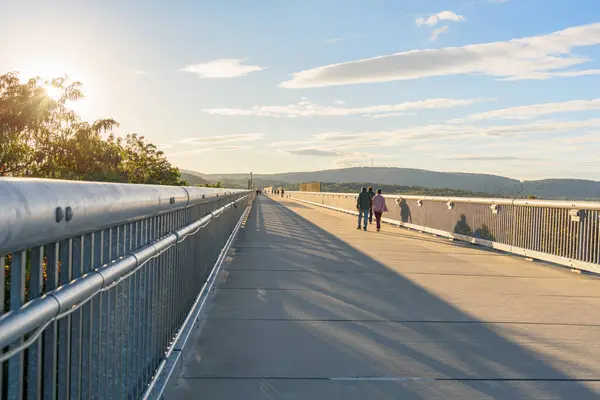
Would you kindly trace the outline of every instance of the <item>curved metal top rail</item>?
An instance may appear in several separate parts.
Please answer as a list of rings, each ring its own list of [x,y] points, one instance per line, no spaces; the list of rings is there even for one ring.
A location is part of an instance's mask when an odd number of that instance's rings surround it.
[[[67,238],[112,227],[189,207],[212,200],[216,197],[235,193],[248,192],[244,190],[151,185],[106,183],[52,180],[27,178],[0,178],[0,254],[54,242]]]
[[[548,200],[526,199],[500,198],[454,197],[432,196],[398,195],[391,195],[383,194],[386,198],[443,202],[467,203],[478,204],[501,205],[508,205],[557,208],[565,208],[587,210],[600,210],[600,202],[584,201],[568,201]],[[302,193],[318,195],[349,196],[357,196],[357,193],[342,193],[320,192],[306,192],[290,191],[289,193]]]

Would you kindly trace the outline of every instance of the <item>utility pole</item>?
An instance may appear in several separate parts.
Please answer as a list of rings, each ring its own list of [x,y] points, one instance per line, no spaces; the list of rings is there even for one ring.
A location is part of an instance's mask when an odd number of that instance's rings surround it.
[[[253,188],[253,172],[250,172],[250,188],[248,189],[252,190]]]

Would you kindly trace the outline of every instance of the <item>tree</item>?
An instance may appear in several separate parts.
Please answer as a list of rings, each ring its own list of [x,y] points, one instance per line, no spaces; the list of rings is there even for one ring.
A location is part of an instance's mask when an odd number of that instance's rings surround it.
[[[204,184],[204,187],[211,188],[221,188],[222,186],[221,180],[213,184],[209,183]],[[203,185],[198,185],[201,186]]]
[[[149,183],[165,185],[177,185],[186,184],[181,179],[179,170],[172,166],[162,151],[159,151],[155,145],[147,142],[144,137],[136,134],[128,134],[124,139],[112,137],[110,139],[112,143],[116,143],[121,150],[121,168],[125,182],[132,183]]]
[[[66,77],[49,81],[33,78],[22,84],[16,72],[0,75],[0,176],[28,176],[61,179],[175,185],[187,184],[180,177],[180,173],[155,146],[136,134],[117,137],[113,131],[119,124],[111,119],[103,119],[90,123],[83,121],[69,108],[69,104],[83,98],[82,85],[77,82],[69,83]],[[52,97],[48,95],[49,90],[58,95]]]

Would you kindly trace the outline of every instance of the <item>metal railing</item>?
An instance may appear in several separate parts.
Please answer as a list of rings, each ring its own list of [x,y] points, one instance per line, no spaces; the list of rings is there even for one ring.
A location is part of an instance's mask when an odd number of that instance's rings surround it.
[[[388,223],[486,246],[532,258],[542,260],[585,271],[600,273],[600,202],[582,202],[512,199],[469,198],[403,196],[385,195],[388,210],[384,215],[383,221]],[[356,214],[356,194],[340,193],[286,192],[287,196],[295,199],[349,213]]]
[[[196,303],[200,291],[253,198],[248,191],[220,189],[117,184],[2,178],[0,183],[0,264],[5,273],[0,275],[2,314],[0,321],[0,341],[1,353],[0,384],[2,398],[57,399],[101,398],[105,399],[138,398],[147,392],[189,313]]]

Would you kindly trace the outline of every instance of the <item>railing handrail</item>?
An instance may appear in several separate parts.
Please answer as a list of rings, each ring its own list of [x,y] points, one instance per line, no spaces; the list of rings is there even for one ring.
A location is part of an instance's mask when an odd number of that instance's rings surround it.
[[[133,273],[151,259],[159,255],[172,246],[182,241],[188,236],[204,226],[230,208],[248,196],[244,196],[225,205],[213,211],[204,217],[161,238],[87,274],[27,303],[19,309],[4,314],[0,319],[0,349],[5,347],[34,330],[41,332],[49,323],[70,313],[91,299],[103,290],[112,286]],[[8,353],[2,355],[1,359],[8,359],[14,354],[29,346],[36,338],[35,333],[28,341],[18,348],[13,349]]]
[[[17,251],[108,228],[156,216],[165,213],[187,208],[223,195],[245,192],[247,190],[171,186],[89,182],[25,178],[0,178],[0,254]]]
[[[501,205],[508,205],[555,208],[569,208],[587,210],[600,210],[600,202],[586,201],[571,201],[551,200],[507,198],[488,198],[466,197],[427,196],[409,195],[394,195],[384,194],[385,198],[444,202],[469,203],[478,204]],[[349,196],[357,196],[358,193],[313,192],[289,191],[288,193],[301,193],[318,195]]]

